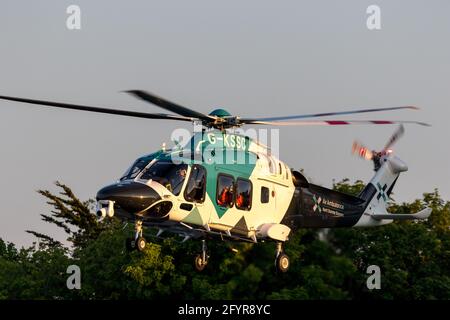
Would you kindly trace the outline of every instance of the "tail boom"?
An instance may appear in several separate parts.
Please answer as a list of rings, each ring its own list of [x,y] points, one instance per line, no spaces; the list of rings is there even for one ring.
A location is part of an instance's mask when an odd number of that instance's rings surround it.
[[[391,214],[387,212],[387,208],[391,193],[401,172],[408,171],[405,163],[395,156],[388,154],[379,158],[380,164],[374,176],[358,197],[352,196],[309,183],[305,180],[301,185],[297,186],[292,201],[281,223],[294,230],[300,228],[325,228],[348,227],[373,227],[387,224],[397,220],[423,220],[429,218],[432,209],[428,208],[414,214]]]

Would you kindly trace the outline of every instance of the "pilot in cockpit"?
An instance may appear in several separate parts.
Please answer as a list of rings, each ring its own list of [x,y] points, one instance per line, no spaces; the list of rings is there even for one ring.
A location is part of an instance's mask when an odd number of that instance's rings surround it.
[[[164,186],[175,195],[178,195],[180,192],[187,174],[187,166],[186,164],[182,164],[178,166],[177,166],[174,171],[169,177],[167,182]]]

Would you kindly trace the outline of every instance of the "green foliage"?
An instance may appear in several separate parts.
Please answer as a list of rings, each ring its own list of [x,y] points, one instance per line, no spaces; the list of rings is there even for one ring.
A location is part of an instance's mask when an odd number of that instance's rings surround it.
[[[41,214],[42,220],[46,222],[51,223],[64,230],[68,235],[67,240],[72,243],[74,247],[83,247],[87,245],[90,240],[95,240],[101,232],[109,227],[109,219],[104,222],[99,222],[90,210],[94,200],[89,200],[85,202],[80,201],[73,193],[70,188],[59,182],[55,182],[56,186],[62,189],[58,195],[53,194],[47,190],[39,190],[38,192],[47,199],[47,204],[53,207],[50,214]],[[60,245],[62,244],[47,235],[34,231],[27,230],[27,232],[33,234],[44,244],[50,246]]]
[[[356,196],[364,189],[365,185],[362,180],[358,180],[353,184],[349,183],[349,179],[346,178],[338,182],[333,181],[333,189],[337,191],[345,193]]]
[[[416,200],[411,203],[393,204],[388,208],[391,213],[412,213],[422,210],[426,205],[434,210],[427,222],[398,221],[382,227],[362,229],[333,229],[330,233],[330,243],[344,255],[350,258],[358,269],[360,274],[364,274],[369,265],[379,265],[382,271],[382,289],[369,291],[365,287],[365,277],[359,278],[357,286],[352,289],[352,295],[359,298],[396,299],[450,299],[449,285],[450,267],[450,235],[449,222],[450,216],[449,203],[442,200],[437,190],[431,193],[424,193],[423,198]]]
[[[65,274],[67,266],[70,265],[67,255],[67,249],[59,246],[35,249],[31,248],[17,250],[11,243],[5,244],[0,238],[0,299],[61,299],[67,294],[66,281],[67,275]]]
[[[204,272],[198,274],[193,267],[193,259],[202,245],[197,241],[179,242],[177,237],[151,240],[151,229],[146,236],[149,241],[143,252],[128,252],[125,248],[125,239],[133,233],[131,226],[125,227],[116,220],[99,223],[90,211],[91,202],[81,202],[66,185],[56,183],[62,190],[58,196],[46,191],[39,191],[53,208],[50,214],[42,214],[43,220],[65,230],[72,247],[66,248],[59,242],[46,235],[31,231],[41,241],[31,247],[18,249],[12,244],[0,240],[0,299],[303,299],[450,299],[450,203],[444,201],[436,190],[410,203],[392,204],[388,210],[395,213],[409,213],[418,211],[427,206],[434,208],[431,217],[426,222],[399,222],[376,228],[360,229],[298,230],[286,245],[286,253],[291,257],[291,268],[287,274],[276,274],[274,268],[275,243],[256,244],[214,241],[209,241],[210,262]],[[371,265],[378,265],[381,269],[381,290],[368,290],[366,286],[367,268]],[[81,268],[81,290],[67,290],[67,267],[73,263]],[[360,180],[352,184],[346,179],[333,184],[335,189],[355,195],[365,187]]]

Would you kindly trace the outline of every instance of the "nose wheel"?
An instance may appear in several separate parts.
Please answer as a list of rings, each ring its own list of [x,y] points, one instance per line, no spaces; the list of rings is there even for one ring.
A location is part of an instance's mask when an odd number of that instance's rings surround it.
[[[288,256],[284,253],[283,246],[281,242],[278,242],[277,245],[276,253],[275,266],[277,271],[283,273],[287,272],[289,268],[290,264],[290,260]]]
[[[131,251],[137,249],[138,251],[142,251],[145,249],[146,245],[146,241],[144,237],[143,236],[143,232],[142,221],[140,220],[136,220],[135,225],[135,237],[133,238],[127,238],[126,241],[126,247],[128,251]]]
[[[209,257],[207,254],[207,249],[206,242],[203,238],[202,243],[202,253],[198,254],[195,258],[194,263],[196,270],[200,272],[204,270],[208,262]]]

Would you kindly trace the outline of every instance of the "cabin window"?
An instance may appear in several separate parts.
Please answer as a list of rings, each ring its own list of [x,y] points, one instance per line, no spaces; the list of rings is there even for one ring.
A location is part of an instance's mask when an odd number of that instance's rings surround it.
[[[219,174],[218,176],[217,183],[217,196],[216,200],[218,205],[224,207],[232,207],[233,205],[234,193],[234,179],[232,176],[223,174]]]
[[[204,202],[205,197],[206,185],[206,170],[203,166],[199,165],[193,165],[190,174],[185,190],[184,195],[187,201],[200,203]]]
[[[236,198],[235,203],[237,208],[243,210],[250,210],[251,208],[252,192],[252,186],[251,181],[250,181],[246,179],[238,178],[236,184]]]
[[[263,186],[262,188],[261,186],[261,203],[268,203],[270,198],[269,195],[270,195],[269,188]]]

